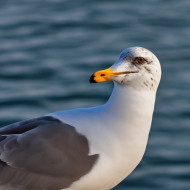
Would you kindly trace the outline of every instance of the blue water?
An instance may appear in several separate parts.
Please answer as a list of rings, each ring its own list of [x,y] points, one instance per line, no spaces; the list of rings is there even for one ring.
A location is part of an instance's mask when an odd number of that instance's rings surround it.
[[[42,115],[59,110],[98,105],[104,103],[110,95],[112,84],[108,82],[91,86],[88,81],[91,74],[95,71],[109,67],[113,64],[121,50],[131,46],[143,46],[153,51],[160,60],[163,72],[162,79],[158,92],[153,123],[146,153],[141,163],[131,175],[113,190],[190,190],[190,184],[190,13],[190,1],[184,0],[144,0],[140,1],[134,0],[109,0],[69,0],[1,0],[0,5],[0,122],[1,126],[17,121]]]

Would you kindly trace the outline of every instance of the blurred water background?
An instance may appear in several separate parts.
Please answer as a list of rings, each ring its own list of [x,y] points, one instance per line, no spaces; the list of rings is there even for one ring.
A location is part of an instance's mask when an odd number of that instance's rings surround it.
[[[141,0],[75,0],[0,0],[0,126],[21,120],[35,117],[59,110],[99,105],[104,103],[109,96],[112,88],[111,82],[99,84],[89,84],[88,80],[91,74],[99,69],[103,69],[112,65],[121,51],[129,46],[143,46],[153,51],[158,57],[162,65],[163,74],[161,83],[159,88],[152,127],[146,153],[141,163],[133,173],[113,190],[190,190],[190,184],[190,13],[190,1],[184,0]]]

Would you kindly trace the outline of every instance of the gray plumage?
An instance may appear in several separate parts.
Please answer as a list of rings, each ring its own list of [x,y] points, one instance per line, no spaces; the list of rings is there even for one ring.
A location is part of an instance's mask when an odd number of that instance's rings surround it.
[[[47,116],[24,121],[9,125],[0,129],[0,190],[10,190],[13,186],[13,189],[26,190],[60,190],[69,187],[71,184],[79,179],[90,171],[98,158],[98,155],[93,155],[89,156],[89,145],[86,137],[76,132],[75,128],[60,121],[50,116]]]

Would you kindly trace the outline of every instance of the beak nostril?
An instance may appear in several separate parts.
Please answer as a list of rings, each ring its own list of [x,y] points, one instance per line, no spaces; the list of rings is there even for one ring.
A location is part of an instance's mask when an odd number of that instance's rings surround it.
[[[105,74],[101,74],[100,76],[105,76]]]

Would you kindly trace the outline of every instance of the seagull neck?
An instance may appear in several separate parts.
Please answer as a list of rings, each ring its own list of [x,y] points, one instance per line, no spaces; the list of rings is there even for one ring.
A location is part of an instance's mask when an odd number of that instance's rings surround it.
[[[114,88],[111,95],[109,99],[105,105],[105,108],[109,108],[106,110],[111,110],[111,112],[117,115],[119,114],[121,118],[122,116],[124,117],[131,116],[128,114],[137,114],[143,115],[145,114],[149,115],[153,113],[155,101],[156,91],[150,90],[144,89],[146,90],[136,90],[135,88],[128,86],[120,86],[119,84],[115,83],[114,86]]]

